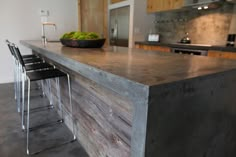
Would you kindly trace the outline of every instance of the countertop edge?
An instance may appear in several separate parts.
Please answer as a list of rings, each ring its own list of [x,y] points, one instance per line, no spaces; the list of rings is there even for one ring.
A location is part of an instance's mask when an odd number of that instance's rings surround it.
[[[102,85],[105,87],[110,89],[124,96],[132,97],[138,99],[136,98],[140,98],[140,94],[141,95],[145,96],[148,92],[150,87],[149,85],[142,84],[114,74],[104,71],[88,65],[79,62],[69,58],[58,55],[46,49],[32,45],[21,39],[20,44],[21,44],[27,47],[53,61],[77,73],[81,74],[81,75]]]

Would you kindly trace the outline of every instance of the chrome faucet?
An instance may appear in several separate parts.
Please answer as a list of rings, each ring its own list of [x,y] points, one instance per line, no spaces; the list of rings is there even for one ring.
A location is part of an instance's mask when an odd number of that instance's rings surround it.
[[[56,31],[56,24],[51,22],[42,22],[42,41],[45,45],[47,43],[47,39],[45,33],[45,27],[46,25],[51,26],[53,26],[55,31]]]

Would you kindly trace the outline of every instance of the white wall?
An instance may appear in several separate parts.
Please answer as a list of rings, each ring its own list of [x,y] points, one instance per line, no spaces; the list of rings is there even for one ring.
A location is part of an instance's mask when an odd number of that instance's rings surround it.
[[[49,40],[58,40],[61,35],[65,32],[69,31],[78,30],[78,21],[77,4],[77,0],[0,0],[0,83],[13,82],[13,70],[12,59],[9,51],[4,41],[7,39],[19,45],[21,52],[25,54],[30,52],[30,50],[24,47],[19,44],[19,40],[41,40],[41,19],[39,13],[39,9],[48,9],[50,13],[48,19],[49,22],[55,22],[57,26],[57,30],[58,31],[54,32],[53,28],[47,28],[46,35]]]
[[[147,6],[147,0],[135,0],[134,3],[134,19],[133,26],[134,24],[133,35],[133,45],[135,41],[145,41],[148,34],[150,30],[154,30],[154,28],[155,14],[148,14],[146,10]]]

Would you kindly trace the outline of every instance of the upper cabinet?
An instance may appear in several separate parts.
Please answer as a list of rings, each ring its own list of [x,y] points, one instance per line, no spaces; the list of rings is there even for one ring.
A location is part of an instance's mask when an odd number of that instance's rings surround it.
[[[118,3],[119,2],[126,1],[124,0],[111,0],[111,2],[110,0],[111,4]]]
[[[150,13],[164,11],[179,9],[183,6],[184,2],[184,0],[147,0],[147,12]]]

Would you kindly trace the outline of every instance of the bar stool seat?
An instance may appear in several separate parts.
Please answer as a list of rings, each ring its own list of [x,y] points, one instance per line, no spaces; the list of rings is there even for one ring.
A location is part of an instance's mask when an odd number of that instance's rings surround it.
[[[45,62],[40,58],[32,58],[30,59],[24,60],[24,64],[32,64]]]
[[[40,58],[36,55],[32,54],[33,55],[22,55],[23,60],[24,59],[35,58]]]
[[[47,79],[58,77],[66,76],[68,75],[63,72],[57,69],[54,69],[52,70],[37,71],[31,72],[27,72],[26,74],[28,77],[30,81],[35,81]]]
[[[55,68],[51,65],[47,63],[40,63],[38,64],[33,64],[25,65],[26,72],[27,71],[37,70],[46,69],[51,69]]]
[[[32,59],[40,58],[38,56],[34,56],[30,58],[24,58],[22,57],[24,61]]]
[[[26,72],[26,79],[28,83],[28,93],[27,100],[28,98],[27,109],[27,128],[26,126],[27,139],[26,143],[27,153],[29,155],[37,154],[45,150],[47,150],[59,146],[70,143],[70,142],[74,142],[76,139],[74,127],[74,124],[73,113],[70,115],[72,119],[73,131],[73,138],[68,141],[65,142],[56,146],[54,146],[42,149],[33,153],[31,152],[29,147],[30,145],[30,139],[29,134],[31,130],[34,130],[34,128],[31,128],[30,127],[30,90],[31,82],[35,81],[44,80],[55,78],[57,78],[57,84],[59,87],[59,77],[67,77],[68,83],[69,101],[71,109],[71,112],[73,112],[73,108],[71,102],[71,91],[69,75],[57,69],[51,69],[53,70],[38,71],[30,72]],[[22,107],[22,117],[24,120],[24,102],[23,100]],[[48,124],[48,123],[46,124],[37,126],[35,128],[39,128],[41,126],[47,126]],[[61,123],[65,120],[61,119],[56,122],[57,123]],[[23,82],[23,92],[24,90],[24,80]],[[24,91],[23,93],[23,98],[24,96]],[[49,125],[51,124],[50,122]],[[59,108],[61,108],[60,106]]]

